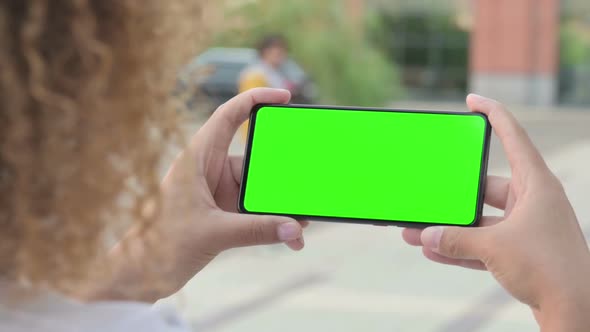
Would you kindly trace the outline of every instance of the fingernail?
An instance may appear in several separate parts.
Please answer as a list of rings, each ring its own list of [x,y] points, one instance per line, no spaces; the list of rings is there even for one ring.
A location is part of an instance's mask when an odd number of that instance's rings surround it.
[[[286,223],[280,224],[278,228],[278,234],[279,240],[284,242],[296,240],[301,236],[301,233],[299,224],[295,222],[288,222]]]
[[[303,236],[298,239],[298,240],[302,246],[305,246],[305,241]]]
[[[424,246],[430,249],[434,250],[438,250],[442,236],[443,232],[443,227],[432,227],[424,230],[422,234],[422,242]]]

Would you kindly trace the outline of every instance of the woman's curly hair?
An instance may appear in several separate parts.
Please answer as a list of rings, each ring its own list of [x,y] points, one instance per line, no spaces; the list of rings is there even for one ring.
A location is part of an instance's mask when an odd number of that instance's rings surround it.
[[[187,53],[179,48],[182,27],[178,22],[199,21],[200,1],[194,1],[189,11],[180,1],[144,0],[0,0],[0,276],[34,286],[63,287],[66,283],[87,278],[91,267],[118,235],[113,230],[123,231],[131,226],[146,229],[158,214],[159,170],[162,151],[177,132],[176,111],[169,98],[180,62]]]

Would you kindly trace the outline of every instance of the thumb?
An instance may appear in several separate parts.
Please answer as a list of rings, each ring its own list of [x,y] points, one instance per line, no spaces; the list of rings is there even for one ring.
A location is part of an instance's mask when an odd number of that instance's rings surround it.
[[[272,216],[246,215],[227,213],[225,218],[219,223],[219,239],[221,240],[222,250],[241,247],[292,242],[301,238],[303,233],[303,229],[299,222],[291,218]]]
[[[450,227],[432,227],[424,230],[421,235],[421,241],[424,247],[429,249],[446,257],[456,259],[462,259],[477,260],[481,259],[481,255],[483,246],[482,235],[480,229],[472,228]]]

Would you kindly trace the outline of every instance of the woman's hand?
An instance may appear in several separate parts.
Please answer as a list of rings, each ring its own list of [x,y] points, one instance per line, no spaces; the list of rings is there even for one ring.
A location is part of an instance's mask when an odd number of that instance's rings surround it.
[[[484,217],[480,228],[434,227],[422,230],[405,229],[402,236],[409,244],[423,247],[424,256],[436,262],[490,271],[499,283],[515,297],[532,308],[543,330],[590,331],[590,319],[587,314],[590,309],[590,254],[575,214],[558,179],[554,176],[524,130],[502,105],[492,100],[472,95],[466,100],[470,109],[487,115],[504,147],[512,170],[512,179],[488,177],[485,203],[505,211],[504,217]]]
[[[237,213],[237,204],[240,187],[243,157],[228,157],[228,150],[237,130],[248,117],[253,106],[260,103],[287,103],[290,98],[290,92],[282,90],[259,88],[241,94],[220,107],[191,140],[189,147],[172,166],[162,185],[164,204],[164,218],[162,226],[173,229],[163,230],[170,235],[166,238],[179,244],[177,254],[184,257],[180,273],[185,275],[184,281],[196,274],[218,254],[225,250],[239,247],[268,244],[284,243],[294,250],[301,250],[304,245],[302,234],[302,224],[291,218],[270,216],[241,215]]]
[[[115,278],[79,296],[89,300],[106,299],[129,299],[152,302],[172,294],[180,289],[222,251],[238,247],[280,243],[284,243],[295,251],[304,248],[302,229],[307,223],[284,217],[237,214],[237,203],[241,179],[242,157],[228,157],[228,149],[238,128],[248,117],[253,106],[260,103],[288,103],[291,94],[284,90],[257,88],[241,94],[220,107],[191,140],[189,146],[174,162],[162,184],[162,209],[160,219],[152,225],[147,234],[131,231],[110,255],[115,271]],[[161,281],[159,289],[152,285],[144,285],[146,265],[158,274],[152,278]],[[150,243],[145,238],[151,236],[156,240]]]

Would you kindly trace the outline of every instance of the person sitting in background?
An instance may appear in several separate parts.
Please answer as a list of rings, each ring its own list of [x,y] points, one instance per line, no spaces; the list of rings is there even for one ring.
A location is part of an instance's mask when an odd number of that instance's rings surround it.
[[[240,75],[238,84],[240,93],[258,87],[266,87],[289,90],[292,88],[286,76],[281,72],[281,68],[288,58],[288,48],[286,39],[278,34],[272,36],[268,36],[261,40],[257,48],[259,57],[259,61],[247,67]]]
[[[259,60],[245,68],[239,77],[238,88],[239,92],[242,93],[254,88],[261,87],[267,87],[287,90],[292,91],[293,87],[281,69],[288,57],[288,44],[285,38],[279,35],[270,35],[261,40],[257,48]],[[241,128],[242,137],[244,141],[247,134],[248,123],[246,122]]]

